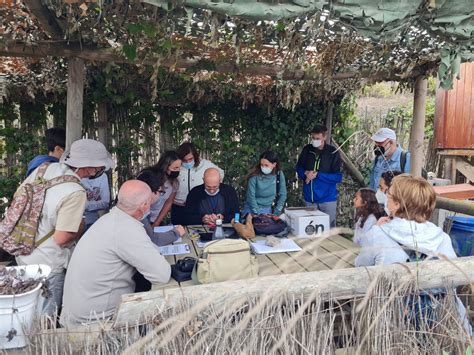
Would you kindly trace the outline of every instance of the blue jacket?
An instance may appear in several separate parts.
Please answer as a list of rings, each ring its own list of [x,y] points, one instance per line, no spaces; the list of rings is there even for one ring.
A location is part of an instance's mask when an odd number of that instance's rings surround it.
[[[305,201],[313,203],[323,203],[336,201],[338,194],[336,185],[342,181],[341,164],[341,158],[335,147],[325,144],[324,148],[320,150],[310,145],[304,147],[299,157],[296,167],[297,173],[303,184],[303,193]],[[317,177],[308,184],[305,183],[306,177],[304,173],[308,170],[317,171]]]
[[[40,155],[35,157],[29,162],[27,170],[26,176],[28,176],[38,167],[42,164],[46,162],[60,162],[58,161],[60,160],[55,157],[47,155]]]

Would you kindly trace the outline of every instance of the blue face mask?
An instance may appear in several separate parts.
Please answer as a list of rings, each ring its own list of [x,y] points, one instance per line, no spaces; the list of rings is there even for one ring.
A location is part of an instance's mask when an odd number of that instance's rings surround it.
[[[273,170],[272,168],[268,167],[261,166],[261,170],[263,174],[267,175],[271,173]]]
[[[182,165],[184,168],[189,170],[193,168],[195,164],[195,161],[193,160],[189,162],[184,162]]]

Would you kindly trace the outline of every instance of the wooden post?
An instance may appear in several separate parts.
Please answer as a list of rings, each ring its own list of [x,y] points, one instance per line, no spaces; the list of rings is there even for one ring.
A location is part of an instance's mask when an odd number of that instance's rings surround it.
[[[165,289],[135,294],[123,295],[114,318],[114,328],[138,323],[144,316],[149,316],[158,311],[162,311],[178,305],[186,299],[196,304],[212,304],[214,308],[251,297],[278,295],[283,292],[297,297],[310,295],[315,291],[319,291],[322,297],[330,299],[345,299],[365,295],[373,280],[380,275],[396,278],[400,285],[415,280],[420,290],[441,287],[446,287],[446,280],[449,280],[449,287],[455,287],[469,284],[474,282],[474,257],[465,257],[447,261],[441,260],[412,263],[374,266],[363,268],[352,268],[312,272],[286,274],[248,279]]]
[[[83,105],[84,72],[84,60],[77,58],[70,58],[68,65],[67,96],[66,129],[66,149],[68,149],[74,141],[82,138]]]
[[[415,84],[414,95],[413,120],[410,137],[409,150],[411,154],[410,166],[411,168],[410,173],[415,176],[421,176],[423,165],[423,148],[424,138],[425,118],[426,106],[427,84],[427,79],[420,75],[416,80]]]
[[[340,147],[336,142],[332,141],[332,143],[339,151],[342,160],[346,167],[349,171],[350,173],[359,184],[362,188],[366,186],[363,175],[362,174],[352,162],[350,159]]]
[[[334,105],[332,101],[331,100],[328,104],[326,114],[326,122],[327,132],[326,141],[329,145],[331,141],[332,131],[332,125],[334,109]]]
[[[108,147],[107,136],[107,130],[108,126],[107,117],[107,103],[105,102],[100,102],[98,105],[97,109],[98,121],[97,125],[98,133],[98,140],[102,143],[103,143],[105,147]]]

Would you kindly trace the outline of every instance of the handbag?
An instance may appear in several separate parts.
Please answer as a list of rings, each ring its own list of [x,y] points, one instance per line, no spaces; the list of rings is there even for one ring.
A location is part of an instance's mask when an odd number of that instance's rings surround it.
[[[223,239],[208,243],[204,248],[201,256],[198,260],[193,270],[192,279],[197,283],[203,284],[233,280],[257,277],[259,268],[257,259],[251,250],[250,243],[242,239]]]
[[[283,220],[276,216],[273,216],[262,214],[257,215],[253,216],[252,221],[254,230],[256,235],[273,235],[277,237],[282,238],[287,237],[289,233],[289,229],[287,223],[283,221]]]

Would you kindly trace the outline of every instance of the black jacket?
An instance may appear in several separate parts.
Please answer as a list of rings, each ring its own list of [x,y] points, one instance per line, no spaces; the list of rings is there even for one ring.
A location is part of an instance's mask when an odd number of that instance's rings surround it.
[[[200,213],[200,205],[202,201],[208,197],[207,193],[205,191],[204,184],[202,184],[193,188],[189,193],[186,200],[186,213],[183,219],[183,224],[188,225],[201,225],[204,214]],[[219,188],[220,194],[224,201],[224,209],[223,213],[224,217],[223,223],[230,223],[235,214],[239,212],[239,203],[236,191],[232,186],[221,183]]]

